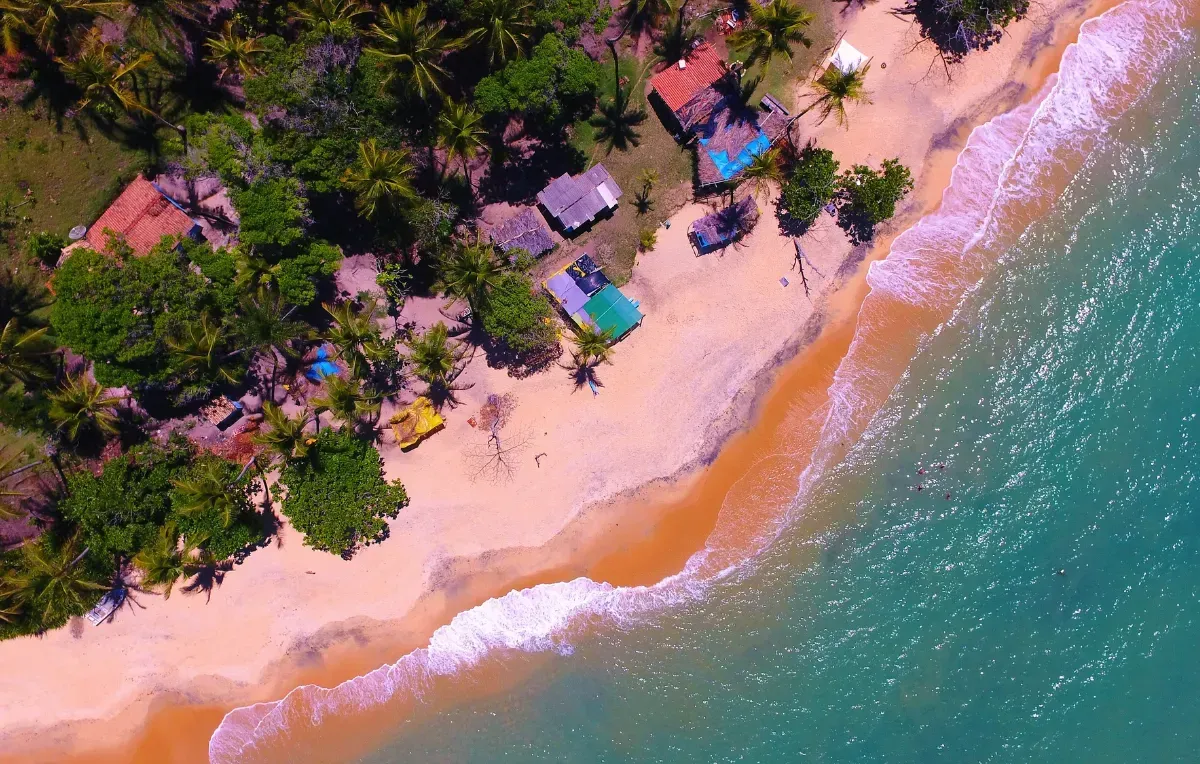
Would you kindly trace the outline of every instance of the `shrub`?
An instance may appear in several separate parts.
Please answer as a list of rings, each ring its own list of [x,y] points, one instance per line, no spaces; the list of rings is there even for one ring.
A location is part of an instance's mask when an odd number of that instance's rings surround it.
[[[656,229],[650,228],[642,228],[639,233],[639,249],[644,252],[654,249],[657,242],[657,233]]]
[[[318,240],[310,243],[297,255],[281,260],[277,280],[281,296],[289,303],[300,306],[308,306],[317,299],[319,285],[336,273],[342,258],[341,249],[327,242]]]
[[[809,145],[802,150],[790,177],[784,185],[778,205],[778,211],[781,224],[797,233],[802,233],[817,219],[824,207],[834,199],[838,190],[838,172],[839,164],[831,151]]]
[[[61,255],[66,242],[61,236],[46,232],[30,234],[24,244],[23,251],[26,256],[52,267],[56,265]]]
[[[838,222],[856,244],[872,240],[876,226],[895,215],[895,206],[913,187],[910,171],[895,158],[883,161],[881,171],[876,171],[865,165],[857,165],[843,174],[840,185],[844,200],[838,211]]]
[[[290,247],[304,236],[303,227],[307,212],[306,203],[300,193],[299,184],[293,179],[273,178],[258,181],[246,188],[233,191],[230,198],[240,217],[239,240],[243,245],[262,248],[267,251],[276,251]]]
[[[481,314],[482,327],[488,335],[516,353],[526,353],[554,342],[557,334],[552,323],[553,309],[546,297],[541,294],[535,294],[532,281],[526,276],[510,272],[503,275],[497,282]]]
[[[296,529],[305,534],[305,544],[316,549],[348,557],[361,545],[386,539],[388,529],[384,518],[395,517],[409,500],[400,482],[389,483],[384,479],[378,451],[368,443],[355,437],[350,431],[325,429],[317,437],[317,441],[306,458],[289,462],[282,471],[273,492],[281,502],[282,511]]]
[[[475,103],[480,113],[494,123],[505,123],[512,115],[524,115],[532,126],[555,129],[592,110],[599,85],[599,65],[581,51],[569,48],[557,34],[547,34],[538,44],[529,58],[511,61],[503,70],[482,79],[475,88]]]

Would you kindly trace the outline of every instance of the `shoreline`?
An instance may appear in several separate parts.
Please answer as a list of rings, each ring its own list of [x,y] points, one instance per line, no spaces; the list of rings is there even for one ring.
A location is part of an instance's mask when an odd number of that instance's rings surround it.
[[[774,361],[758,370],[721,417],[721,430],[703,441],[691,460],[665,478],[656,479],[608,502],[586,505],[539,547],[490,550],[476,557],[451,557],[441,562],[440,575],[429,576],[435,588],[423,594],[403,619],[347,620],[326,624],[302,641],[285,646],[283,656],[270,663],[260,677],[246,679],[257,688],[246,697],[280,697],[273,691],[306,683],[327,684],[355,676],[382,663],[427,642],[433,628],[468,606],[511,589],[591,573],[597,579],[620,585],[649,584],[680,569],[718,525],[721,501],[761,455],[762,440],[770,438],[772,407],[789,407],[797,394],[793,385],[801,381],[819,389],[824,376],[800,380],[820,365],[822,353],[837,366],[839,342],[850,343],[857,309],[868,289],[865,278],[867,264],[887,254],[893,237],[936,207],[969,129],[1014,105],[1005,100],[1029,98],[1038,88],[1024,86],[1019,93],[994,91],[962,124],[952,124],[954,140],[930,133],[927,142],[948,141],[925,155],[919,174],[919,184],[904,211],[840,287],[821,301],[819,331],[801,327],[774,355]],[[168,741],[208,740],[202,725],[231,706],[178,706],[189,698],[143,695],[138,703],[125,709],[126,725],[106,721],[78,722],[76,750],[97,742],[81,726],[134,728],[135,741],[111,741],[114,760],[139,760],[142,755],[159,757]],[[1083,17],[1062,22],[1037,56],[1054,70],[1064,48],[1075,36]],[[104,760],[108,754],[91,749],[80,753],[81,760]],[[1116,4],[1113,0],[1089,6],[1086,18]],[[25,731],[26,742],[35,733],[43,745],[26,751],[45,750],[45,728],[36,733]],[[519,570],[531,564],[541,572],[515,576],[505,570]],[[306,647],[318,662],[302,665],[313,656],[287,657]],[[9,751],[20,730],[3,734]],[[870,9],[853,13],[850,25],[871,13]],[[613,529],[614,514],[618,515],[625,528]],[[397,625],[405,627],[404,638],[396,639]],[[212,694],[229,692],[213,683]],[[203,694],[199,687],[193,691],[197,701]]]

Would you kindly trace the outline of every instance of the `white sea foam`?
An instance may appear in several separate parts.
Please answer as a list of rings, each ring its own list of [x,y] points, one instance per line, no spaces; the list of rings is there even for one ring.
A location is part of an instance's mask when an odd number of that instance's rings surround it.
[[[1047,180],[1055,172],[1060,179],[1073,173],[1098,136],[1130,103],[1181,38],[1185,0],[1131,0],[1084,25],[1079,42],[1067,49],[1059,72],[1032,101],[974,130],[959,158],[940,208],[897,238],[887,258],[872,265],[867,279],[872,290],[864,302],[850,350],[835,373],[815,458],[802,475],[793,508],[801,504],[803,495],[861,432],[896,382],[897,369],[879,361],[899,351],[887,345],[886,321],[894,320],[896,303],[948,309],[977,281],[1002,248],[1011,244],[1028,223],[1028,216],[1013,213],[1044,195],[1062,192]],[[593,618],[628,627],[665,608],[696,600],[736,568],[712,570],[713,550],[705,549],[692,558],[683,571],[652,586],[619,588],[582,578],[513,592],[463,612],[433,634],[429,645],[380,668],[332,688],[300,686],[281,700],[238,708],[227,715],[209,740],[210,761],[221,764],[251,760],[257,748],[299,726],[318,725],[324,717],[373,707],[405,694],[421,698],[433,679],[473,667],[490,654],[505,650],[570,652],[572,629]],[[768,529],[763,544],[774,534]]]

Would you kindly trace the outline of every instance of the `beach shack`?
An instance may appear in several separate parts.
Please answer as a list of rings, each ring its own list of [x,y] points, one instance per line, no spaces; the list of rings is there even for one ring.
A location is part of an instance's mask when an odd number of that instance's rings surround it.
[[[515,249],[524,249],[535,257],[539,257],[553,249],[556,245],[551,233],[547,228],[541,216],[531,207],[527,207],[518,214],[492,229],[489,234],[494,245],[506,254]]]
[[[690,50],[684,58],[650,78],[654,97],[671,116],[664,118],[668,128],[677,132],[677,138],[697,141],[697,183],[701,188],[727,182],[737,176],[759,155],[767,151],[786,131],[791,116],[778,100],[768,95],[757,108],[747,106],[742,101],[738,76],[728,68],[711,46],[703,42]]]
[[[753,198],[749,196],[736,203],[698,219],[690,225],[688,235],[699,256],[735,243],[740,237],[752,230],[759,218],[759,210]]]
[[[102,251],[108,246],[110,238],[114,235],[124,240],[136,255],[145,255],[166,236],[185,236],[198,241],[201,237],[201,226],[186,213],[182,207],[152,182],[139,175],[87,231],[85,241],[93,250]]]
[[[542,285],[572,321],[579,326],[589,325],[598,330],[610,332],[614,342],[621,339],[641,323],[643,316],[637,303],[629,299],[607,278],[589,255],[585,254],[547,279]]]
[[[554,180],[538,194],[539,204],[546,216],[566,234],[573,234],[586,227],[599,217],[608,214],[617,208],[622,191],[603,164],[597,164],[581,175],[575,176],[564,174]]]

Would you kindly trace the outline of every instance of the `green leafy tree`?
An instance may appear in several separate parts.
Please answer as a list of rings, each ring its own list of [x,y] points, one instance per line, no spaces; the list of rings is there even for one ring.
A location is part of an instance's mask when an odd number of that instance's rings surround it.
[[[298,182],[292,178],[273,178],[257,181],[242,189],[235,189],[231,194],[231,200],[240,218],[239,241],[243,247],[257,248],[269,255],[297,244],[304,238],[304,226],[308,216],[306,201],[301,194]]]
[[[300,306],[309,306],[318,298],[318,286],[327,282],[337,271],[342,260],[342,252],[340,248],[323,240],[309,240],[278,262],[277,284],[280,295],[289,303]]]
[[[445,35],[446,21],[431,22],[427,18],[428,9],[426,3],[419,3],[412,7],[398,11],[387,5],[381,6],[377,20],[370,29],[373,45],[369,50],[377,54],[388,70],[387,82],[399,81],[407,91],[421,99],[442,95],[449,76],[442,64],[443,57],[465,46],[466,40]]]
[[[815,221],[825,207],[835,199],[839,190],[839,164],[831,151],[808,145],[801,151],[790,176],[783,187],[778,207],[779,215],[786,231],[793,234],[802,233]]]
[[[480,41],[488,55],[491,66],[502,66],[510,60],[523,56],[534,27],[532,20],[533,3],[528,0],[472,0],[467,7],[466,15],[468,22],[472,27],[472,39]]]
[[[290,16],[299,21],[309,30],[320,35],[348,36],[354,33],[358,24],[371,14],[370,8],[358,0],[305,0],[291,4]]]
[[[1030,7],[1030,0],[969,0],[965,2],[943,2],[939,0],[909,0],[897,10],[897,14],[910,16],[918,23],[922,37],[933,42],[945,64],[959,63],[974,50],[986,50],[1003,39],[1005,30],[1011,23],[1025,19]]]
[[[821,123],[832,115],[839,126],[847,127],[847,115],[846,108],[848,104],[871,104],[870,94],[865,88],[865,76],[869,68],[869,63],[847,73],[831,65],[812,85],[815,95],[815,100],[805,111],[818,107]]]
[[[475,105],[485,120],[498,129],[515,115],[523,116],[528,127],[549,133],[561,130],[563,126],[592,111],[600,83],[600,66],[580,50],[568,46],[558,34],[544,35],[528,59],[510,61],[503,69],[480,80],[474,91]]]
[[[446,161],[448,166],[456,158],[461,159],[464,174],[470,187],[470,171],[469,162],[485,145],[486,132],[482,126],[482,116],[471,106],[459,103],[450,103],[439,116],[438,129],[438,142],[446,152]]]
[[[325,389],[322,395],[314,397],[310,401],[316,411],[329,411],[334,418],[356,429],[361,425],[373,421],[379,414],[381,407],[381,396],[369,387],[365,387],[356,379],[349,380],[336,376],[325,377]]]
[[[778,56],[792,59],[792,45],[799,44],[810,47],[812,42],[806,33],[815,17],[791,0],[773,0],[765,6],[755,3],[749,4],[750,17],[747,25],[733,34],[730,41],[734,48],[746,53],[748,67],[760,62],[764,71]]]
[[[77,442],[84,435],[98,435],[102,437],[116,434],[119,430],[117,417],[114,408],[120,404],[121,398],[107,395],[104,388],[83,374],[67,379],[58,391],[49,395],[51,402],[49,416],[68,439]]]
[[[27,238],[22,248],[26,257],[51,267],[55,266],[61,257],[63,248],[66,244],[65,239],[60,235],[44,231],[32,234]]]
[[[318,437],[307,459],[287,462],[273,491],[281,503],[281,510],[295,528],[305,535],[304,545],[349,558],[360,545],[382,541],[387,535],[386,518],[394,518],[409,500],[401,483],[385,481],[378,450],[346,430],[325,429]]]
[[[457,242],[452,254],[443,265],[439,285],[446,295],[467,301],[473,313],[480,314],[484,312],[489,296],[498,283],[505,269],[495,254],[495,249],[491,243],[480,239]]]
[[[417,196],[412,180],[415,172],[406,149],[394,149],[380,148],[373,137],[360,143],[358,149],[358,162],[345,172],[342,180],[345,187],[355,196],[355,204],[361,215],[369,219],[374,219],[383,214],[394,212],[415,200]]]
[[[261,430],[254,434],[254,442],[259,445],[265,447],[267,451],[285,461],[305,458],[308,454],[311,435],[307,432],[308,416],[307,411],[294,418],[288,417],[281,407],[267,401],[263,406],[264,423],[269,427],[266,431]]]
[[[891,218],[895,213],[895,206],[913,187],[911,172],[897,159],[883,160],[881,170],[877,171],[865,165],[855,165],[844,173],[840,183],[841,191],[845,200],[838,210],[838,222],[856,244],[869,241],[873,238],[876,226]]]
[[[5,576],[3,583],[13,603],[34,614],[41,628],[53,628],[65,623],[69,617],[84,614],[107,587],[95,568],[83,563],[90,550],[83,547],[77,535],[61,543],[56,543],[48,534],[40,542],[28,544],[22,548],[19,565]]]
[[[545,295],[534,292],[533,282],[523,274],[508,272],[499,277],[481,314],[481,326],[488,336],[518,354],[528,353],[555,344],[557,335],[552,319],[554,311]]]
[[[227,22],[218,34],[207,39],[206,44],[208,53],[205,59],[220,69],[219,77],[223,81],[236,72],[242,79],[258,73],[257,60],[265,50],[259,37],[243,35],[233,22]]]

